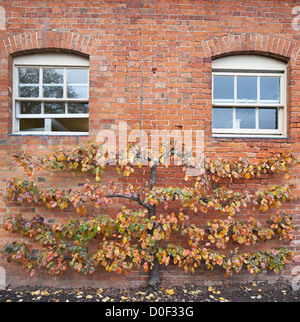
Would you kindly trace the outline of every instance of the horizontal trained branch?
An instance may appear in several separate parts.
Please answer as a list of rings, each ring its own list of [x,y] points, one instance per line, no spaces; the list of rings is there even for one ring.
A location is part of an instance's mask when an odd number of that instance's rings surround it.
[[[202,229],[189,222],[190,218],[182,213],[167,215],[154,216],[149,219],[146,211],[135,212],[124,207],[115,220],[107,215],[89,219],[85,223],[71,218],[67,224],[46,225],[42,217],[26,220],[20,215],[10,215],[4,222],[3,226],[7,231],[20,234],[36,240],[45,247],[39,257],[32,256],[24,245],[14,242],[5,246],[1,253],[3,259],[14,260],[21,263],[32,275],[35,265],[48,267],[50,274],[63,274],[67,269],[66,259],[72,259],[69,266],[74,269],[84,274],[93,273],[98,266],[103,266],[109,271],[114,271],[127,275],[135,267],[139,268],[143,267],[146,272],[150,268],[155,255],[160,264],[168,265],[170,261],[188,271],[194,272],[195,267],[204,261],[209,269],[218,264],[226,269],[226,274],[231,275],[237,267],[233,266],[229,269],[232,257],[228,258],[224,255],[206,248],[214,243],[217,248],[225,249],[229,240],[246,246],[258,244],[260,240],[272,239],[277,233],[280,239],[293,240],[294,236],[292,232],[297,228],[291,216],[283,213],[277,213],[271,216],[272,227],[264,227],[251,216],[246,222],[229,216],[226,220],[208,221],[206,227]],[[171,243],[165,248],[158,245],[158,241],[166,241],[170,239],[172,233],[188,237],[189,250],[177,244]],[[96,239],[100,241],[95,254],[89,254],[88,244]],[[247,258],[247,262],[252,268],[249,256],[243,253],[242,257]],[[209,241],[202,248],[199,244],[205,240]]]
[[[7,183],[6,195],[4,199],[7,204],[12,201],[16,201],[24,203],[43,203],[48,209],[59,208],[62,210],[73,205],[79,214],[83,215],[87,214],[86,205],[91,202],[97,210],[111,203],[113,198],[119,198],[128,199],[149,210],[154,206],[162,204],[166,210],[171,202],[175,201],[181,205],[180,210],[184,208],[190,208],[196,213],[205,213],[211,208],[223,214],[228,214],[233,215],[241,211],[241,208],[246,208],[250,205],[254,208],[258,207],[259,210],[266,211],[272,208],[280,208],[283,202],[290,201],[295,201],[295,197],[288,183],[281,187],[277,186],[272,186],[271,188],[251,194],[247,191],[239,192],[235,192],[231,189],[226,189],[223,187],[213,190],[214,194],[207,194],[202,188],[159,187],[155,186],[151,190],[147,187],[134,189],[132,185],[128,185],[125,190],[117,186],[107,187],[101,187],[99,184],[95,185],[85,184],[84,190],[76,189],[71,189],[67,190],[61,189],[46,188],[40,189],[34,182],[24,181],[18,178],[11,178]]]
[[[186,167],[194,167],[200,171],[200,181],[204,184],[209,184],[211,180],[217,181],[221,178],[238,179],[249,179],[253,177],[259,178],[261,174],[269,172],[274,173],[284,174],[284,179],[291,179],[294,174],[292,169],[298,165],[300,161],[297,155],[293,153],[286,153],[276,154],[268,158],[260,159],[255,163],[251,163],[245,158],[240,158],[237,160],[230,160],[223,158],[219,158],[215,160],[207,158],[191,161],[192,156],[187,163],[180,152],[176,154],[174,150],[175,141],[168,144],[162,145],[159,150],[154,152],[150,149],[145,149],[141,151],[138,144],[134,146],[131,143],[126,151],[117,151],[115,156],[111,156],[106,146],[101,145],[94,143],[90,143],[82,147],[76,147],[72,149],[62,149],[45,157],[34,160],[32,156],[26,153],[18,153],[13,155],[13,159],[16,164],[23,167],[26,174],[30,176],[37,172],[42,170],[61,169],[79,170],[85,172],[91,170],[94,172],[96,181],[100,182],[104,171],[107,165],[115,165],[118,172],[122,172],[124,176],[128,176],[135,171],[134,168],[136,166],[140,168],[144,166],[152,167],[159,164],[169,166],[166,162],[167,157],[171,157],[170,164],[181,166],[184,172]],[[141,158],[142,154],[145,157]]]

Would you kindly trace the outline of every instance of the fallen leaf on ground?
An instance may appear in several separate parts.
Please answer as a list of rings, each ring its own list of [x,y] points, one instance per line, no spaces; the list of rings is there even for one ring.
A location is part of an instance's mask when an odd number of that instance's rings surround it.
[[[42,291],[41,294],[43,296],[49,296],[49,295],[48,291]]]
[[[151,293],[152,294],[148,294],[150,295],[145,298],[149,300],[153,297],[154,298],[156,297]]]
[[[138,294],[136,295],[145,295],[147,293],[145,292],[140,291],[136,293]]]
[[[226,298],[221,297],[218,299],[222,302],[228,302],[228,300],[224,299]]]
[[[166,289],[166,293],[169,295],[174,295],[174,290],[172,289],[168,289],[167,291]]]

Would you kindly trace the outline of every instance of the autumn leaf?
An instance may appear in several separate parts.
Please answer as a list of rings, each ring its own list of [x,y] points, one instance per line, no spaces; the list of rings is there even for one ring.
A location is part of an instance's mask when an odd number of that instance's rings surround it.
[[[149,269],[148,264],[146,261],[143,265],[143,268],[145,272],[148,272]]]
[[[174,295],[175,294],[173,289],[167,289],[166,292],[166,294],[170,295]]]
[[[218,299],[222,302],[228,302],[228,300],[224,299],[226,298],[221,297]]]

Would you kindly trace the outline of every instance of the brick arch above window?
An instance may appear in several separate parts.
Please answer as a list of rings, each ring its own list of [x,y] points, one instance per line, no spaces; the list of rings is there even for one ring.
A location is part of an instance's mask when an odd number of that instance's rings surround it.
[[[252,34],[248,33],[241,34],[231,34],[223,36],[215,37],[202,41],[202,46],[206,57],[216,58],[228,55],[232,55],[242,53],[252,53],[264,55],[287,61],[290,58],[295,61],[300,51],[299,44],[291,40],[271,35]]]
[[[40,50],[51,52],[56,52],[57,50],[61,50],[65,52],[75,53],[85,55],[95,55],[100,42],[99,40],[93,37],[72,32],[56,31],[35,31],[31,32],[27,32],[15,35],[11,35],[0,39],[0,55],[11,54],[15,56],[25,54],[36,53]]]

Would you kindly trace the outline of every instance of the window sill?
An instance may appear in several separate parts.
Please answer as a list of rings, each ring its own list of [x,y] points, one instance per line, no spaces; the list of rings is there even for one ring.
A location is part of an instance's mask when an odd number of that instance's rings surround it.
[[[79,133],[77,132],[70,132],[64,133],[60,132],[56,133],[44,133],[46,132],[33,133],[17,132],[15,133],[9,134],[9,136],[36,136],[40,137],[53,136],[58,136],[62,137],[63,136],[68,137],[72,136],[81,137],[88,137],[90,133],[86,132]]]
[[[263,139],[268,140],[272,139],[283,140],[289,140],[292,138],[285,136],[271,136],[253,135],[228,135],[212,134],[212,137],[218,139],[243,139],[252,140],[250,139],[256,140],[260,139],[259,140]]]

